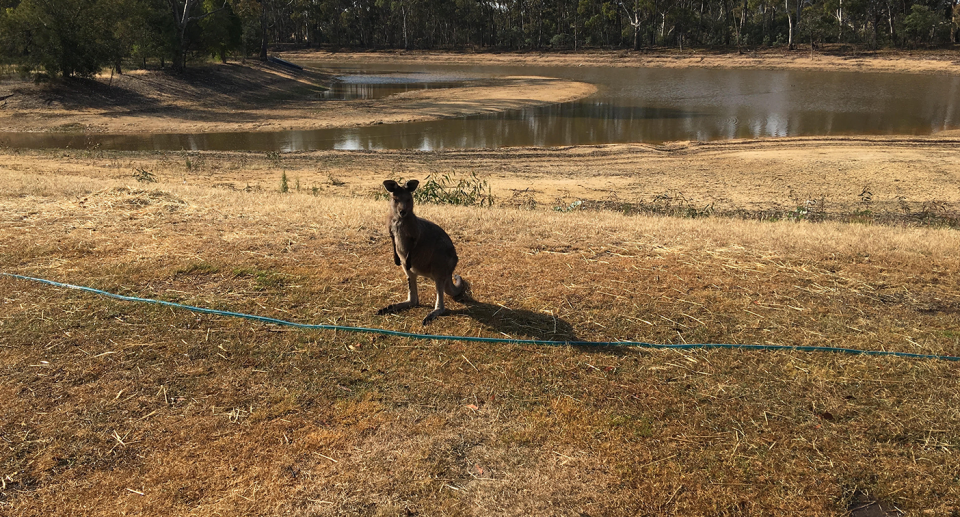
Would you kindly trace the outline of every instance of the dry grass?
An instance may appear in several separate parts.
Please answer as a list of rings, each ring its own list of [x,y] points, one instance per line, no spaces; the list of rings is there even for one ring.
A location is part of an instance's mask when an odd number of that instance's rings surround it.
[[[301,331],[117,301],[0,277],[0,398],[5,402],[0,418],[0,508],[9,515],[195,514],[298,515],[496,514],[504,515],[843,515],[858,494],[868,494],[912,513],[947,515],[957,512],[960,386],[955,363],[841,355],[731,351],[647,351],[415,341],[358,334]],[[960,355],[960,235],[952,229],[895,225],[759,221],[718,217],[691,219],[591,211],[555,212],[544,202],[532,209],[421,206],[418,213],[447,227],[462,257],[458,271],[471,281],[476,303],[458,304],[428,329],[434,333],[562,339],[814,345]],[[0,270],[86,285],[122,293],[294,320],[419,331],[424,309],[379,318],[374,310],[403,296],[404,280],[390,258],[381,205],[371,194],[375,177],[412,177],[454,166],[465,172],[495,160],[514,169],[531,163],[544,175],[553,167],[515,154],[399,153],[326,153],[278,158],[249,154],[131,154],[70,152],[6,154],[0,184]],[[282,170],[302,189],[278,193]],[[484,171],[495,191],[510,170]],[[135,181],[137,166],[154,173],[159,182]],[[534,153],[560,163],[569,150]]]
[[[833,220],[853,222],[957,227],[960,221],[960,138],[793,138],[753,141],[673,143],[661,146],[635,144],[542,149],[532,148],[430,152],[404,151],[323,151],[293,154],[226,152],[129,153],[98,150],[6,151],[11,172],[47,171],[63,174],[131,180],[141,170],[162,181],[239,190],[279,190],[281,174],[287,174],[290,189],[320,195],[368,197],[377,192],[384,177],[477,176],[489,182],[500,205],[520,208],[563,209],[580,200],[579,207],[619,211],[631,214],[714,215],[761,220]]]

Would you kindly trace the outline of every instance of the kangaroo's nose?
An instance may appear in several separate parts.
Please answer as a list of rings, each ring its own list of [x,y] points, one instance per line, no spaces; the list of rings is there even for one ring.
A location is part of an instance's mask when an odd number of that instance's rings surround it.
[[[405,209],[400,209],[399,211],[399,215],[402,217],[406,216],[408,211]]]

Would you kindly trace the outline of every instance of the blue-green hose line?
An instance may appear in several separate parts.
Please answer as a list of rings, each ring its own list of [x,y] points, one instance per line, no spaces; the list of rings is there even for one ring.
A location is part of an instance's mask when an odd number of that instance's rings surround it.
[[[737,349],[843,353],[855,355],[888,356],[916,359],[929,359],[953,361],[960,361],[960,357],[953,356],[920,354],[890,351],[865,350],[831,347],[774,345],[726,344],[660,344],[631,341],[599,342],[595,341],[557,341],[421,334],[374,328],[299,323],[261,316],[192,306],[166,301],[120,295],[89,287],[80,286],[43,279],[7,273],[0,273],[3,276],[92,293],[124,301],[155,304],[207,314],[247,319],[267,323],[311,330],[330,330],[377,334],[407,338],[468,342],[562,346],[610,347],[620,346],[655,349]]]

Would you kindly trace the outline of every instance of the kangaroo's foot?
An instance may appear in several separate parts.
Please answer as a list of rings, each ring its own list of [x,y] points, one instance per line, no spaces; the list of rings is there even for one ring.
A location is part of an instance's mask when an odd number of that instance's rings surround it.
[[[439,316],[446,312],[445,309],[435,309],[426,316],[422,323],[424,326],[435,319]]]
[[[408,301],[396,303],[383,308],[379,309],[376,314],[381,315],[399,312],[413,307],[418,304]]]

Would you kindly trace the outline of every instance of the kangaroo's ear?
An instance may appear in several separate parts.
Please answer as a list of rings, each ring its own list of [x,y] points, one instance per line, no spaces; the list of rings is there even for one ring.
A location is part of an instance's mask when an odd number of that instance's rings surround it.
[[[399,187],[399,186],[395,181],[391,180],[384,180],[383,184],[386,190],[392,193],[396,191]]]
[[[405,187],[408,192],[412,192],[416,190],[419,184],[419,180],[410,180],[406,182]]]

